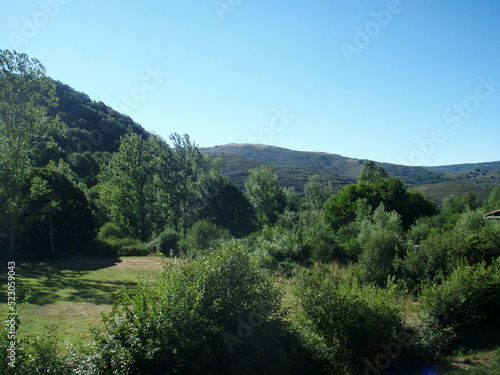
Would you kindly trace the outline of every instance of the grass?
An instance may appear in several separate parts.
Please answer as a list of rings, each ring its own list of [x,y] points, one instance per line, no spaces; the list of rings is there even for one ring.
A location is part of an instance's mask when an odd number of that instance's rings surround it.
[[[71,259],[57,260],[39,263],[23,263],[16,266],[16,295],[18,299],[18,304],[28,296],[28,300],[21,313],[21,326],[20,335],[35,334],[44,335],[47,331],[47,327],[57,326],[57,334],[62,341],[67,340],[74,343],[88,343],[91,337],[90,328],[102,325],[102,314],[110,311],[114,300],[116,291],[123,287],[131,289],[135,288],[140,278],[154,277],[162,267],[164,261],[158,255],[148,257],[125,257],[103,258]],[[7,285],[5,267],[0,274],[1,285]],[[2,288],[0,295],[2,301],[6,301],[6,290]]]
[[[466,354],[458,353],[454,356],[447,358],[446,363],[433,368],[429,368],[427,372],[416,372],[405,374],[408,375],[415,375],[419,374],[434,375],[500,375],[500,347],[493,350],[479,351],[472,351]]]
[[[473,375],[500,374],[500,347],[492,351],[485,351],[475,352],[465,355],[461,355],[450,359],[450,364],[446,367],[448,372],[445,372],[446,375],[456,375],[469,374]]]

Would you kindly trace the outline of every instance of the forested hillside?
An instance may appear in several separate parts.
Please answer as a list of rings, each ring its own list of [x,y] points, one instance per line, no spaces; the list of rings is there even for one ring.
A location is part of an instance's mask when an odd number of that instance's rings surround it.
[[[224,162],[221,172],[230,178],[232,182],[241,187],[248,174],[249,169],[261,164],[270,164],[278,175],[282,186],[293,186],[302,194],[309,176],[313,174],[319,174],[326,180],[330,181],[337,190],[354,182],[361,171],[362,165],[366,160],[350,158],[328,153],[295,151],[273,146],[249,144],[229,144],[203,149],[204,154],[220,157]],[[483,198],[488,194],[492,187],[500,185],[500,163],[495,161],[490,163],[455,165],[436,167],[415,167],[385,163],[378,163],[391,176],[399,178],[408,186],[420,191],[428,198],[439,204],[446,195],[461,195],[468,191],[473,191],[477,193]],[[475,168],[481,165],[484,169]]]
[[[230,159],[230,155],[234,155],[262,163],[267,164],[303,169],[315,170],[319,172],[323,172],[334,173],[340,176],[355,179],[361,171],[362,165],[366,160],[350,158],[334,154],[330,154],[322,152],[311,152],[295,151],[273,146],[246,144],[228,144],[207,149],[203,149],[205,153]],[[440,182],[445,180],[444,174],[432,172],[420,167],[413,167],[384,163],[378,163],[392,176],[400,178],[407,184],[424,184]]]

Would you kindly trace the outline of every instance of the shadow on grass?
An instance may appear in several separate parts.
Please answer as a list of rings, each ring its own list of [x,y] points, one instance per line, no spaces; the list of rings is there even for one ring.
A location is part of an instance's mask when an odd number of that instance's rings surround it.
[[[21,264],[16,267],[16,293],[19,303],[29,294],[28,303],[41,306],[61,302],[86,302],[96,304],[112,304],[115,298],[115,293],[123,286],[128,289],[135,288],[136,282],[129,282],[105,280],[97,280],[87,277],[89,271],[94,271],[112,266],[121,262],[120,258],[97,258],[93,259],[80,259],[51,261],[47,263],[32,264],[28,263]],[[0,278],[6,283],[6,275],[3,271]],[[6,294],[2,290],[0,296],[4,299]]]
[[[121,258],[115,257],[110,258],[86,258],[80,259],[58,260],[49,261],[50,267],[58,270],[81,271],[94,271],[114,266],[122,262]]]

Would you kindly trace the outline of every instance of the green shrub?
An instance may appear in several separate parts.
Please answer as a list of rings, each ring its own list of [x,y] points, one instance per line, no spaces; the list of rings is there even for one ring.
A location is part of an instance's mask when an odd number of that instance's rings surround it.
[[[101,256],[139,256],[148,255],[149,251],[146,245],[139,240],[132,238],[121,238],[110,236],[110,237],[96,240],[96,245]]]
[[[179,251],[179,246],[180,236],[175,230],[171,229],[167,229],[161,233],[154,239],[147,244],[148,252],[153,253],[162,253],[167,256],[171,254],[177,255]]]
[[[221,244],[222,243],[232,238],[228,230],[217,226],[211,222],[206,220],[202,220],[195,223],[190,229],[184,242],[184,247],[190,254],[202,253]]]
[[[347,255],[344,249],[337,241],[335,237],[335,233],[327,223],[322,212],[310,212],[303,218],[302,227],[302,238],[303,246],[307,248],[307,252],[310,256],[310,260],[313,262],[326,262],[337,261],[345,263],[347,260]]]
[[[423,282],[435,282],[450,274],[464,259],[470,264],[485,262],[489,264],[500,255],[500,227],[499,223],[487,221],[482,217],[479,218],[476,212],[468,212],[461,215],[455,229],[442,233],[434,231],[417,247],[410,247],[402,263],[402,269],[403,277],[408,286],[415,288]]]
[[[57,328],[54,326],[46,327],[46,331],[41,335],[29,335],[22,338],[18,335],[15,340],[15,354],[14,367],[9,365],[10,360],[6,355],[8,347],[11,345],[12,339],[8,337],[5,329],[0,330],[0,346],[2,349],[2,354],[0,357],[0,366],[3,375],[34,374],[63,375],[86,374],[95,374],[90,368],[84,369],[86,364],[83,350],[77,350],[68,344],[64,351],[62,345],[56,332]],[[17,319],[18,328],[21,323],[19,319]]]
[[[104,224],[99,230],[97,238],[100,239],[106,239],[110,237],[123,238],[124,234],[122,230],[115,224],[111,222],[107,222],[109,223]]]
[[[357,239],[362,251],[359,258],[359,263],[362,280],[369,283],[375,283],[380,286],[384,286],[389,276],[394,276],[395,272],[394,263],[396,256],[404,252],[404,243],[402,239],[402,225],[400,216],[395,211],[389,212],[385,211],[384,206],[380,205],[375,211],[371,218],[365,219],[360,223],[360,230]]]
[[[373,359],[381,352],[380,343],[388,344],[395,341],[404,328],[403,319],[397,301],[396,289],[391,285],[386,289],[380,289],[374,286],[368,286],[360,284],[354,279],[347,282],[343,282],[324,271],[315,271],[305,277],[303,282],[296,287],[295,294],[298,301],[302,317],[306,322],[310,322],[312,329],[323,341],[326,351],[330,353],[337,373],[348,374],[360,373],[367,365],[362,359]],[[395,358],[395,367],[397,367],[398,358]]]
[[[293,373],[294,350],[288,350],[289,336],[278,313],[281,300],[280,294],[251,261],[246,250],[232,242],[224,246],[211,255],[186,263],[179,261],[160,273],[157,282],[141,285],[134,294],[122,294],[106,321],[106,330],[97,337],[101,371],[108,374],[163,374],[167,370],[172,374],[220,374]]]
[[[292,275],[295,269],[308,262],[309,254],[309,249],[305,246],[300,239],[301,235],[298,231],[292,230],[278,226],[267,226],[255,237],[252,245],[253,253],[261,266],[276,272],[281,276],[288,277]]]
[[[436,322],[441,330],[450,331],[451,342],[449,347],[480,345],[492,340],[496,343],[500,342],[497,336],[500,328],[500,258],[487,267],[485,263],[470,265],[464,263],[456,268],[442,284],[425,286],[422,290],[422,295],[420,299],[425,315]]]

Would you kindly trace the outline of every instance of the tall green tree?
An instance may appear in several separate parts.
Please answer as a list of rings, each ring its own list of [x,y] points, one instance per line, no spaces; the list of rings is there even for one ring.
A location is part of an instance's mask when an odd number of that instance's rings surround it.
[[[304,189],[305,194],[307,202],[313,210],[319,210],[323,209],[324,204],[333,193],[333,188],[330,182],[326,181],[322,181],[321,176],[317,174],[309,176],[309,181],[305,184]]]
[[[154,201],[153,180],[154,176],[153,161],[153,156],[150,142],[143,140],[141,136],[131,133],[121,138],[121,143],[118,152],[114,154],[108,165],[104,167],[99,177],[101,182],[100,187],[101,197],[109,209],[110,218],[123,229],[128,235],[141,240],[147,240],[151,233],[151,224],[148,210]]]
[[[33,169],[28,193],[30,196],[23,214],[22,226],[20,224],[21,243],[23,247],[39,255],[57,252],[72,252],[90,243],[96,237],[96,221],[88,200],[85,194],[61,168],[61,162],[59,167],[52,162],[47,167]]]
[[[255,228],[255,213],[253,208],[244,193],[227,178],[218,173],[212,173],[204,177],[195,202],[195,204],[198,208],[198,218],[209,220],[215,224],[227,228],[233,236],[240,237],[250,234]]]
[[[272,222],[276,221],[278,214],[284,211],[286,203],[285,196],[282,189],[278,186],[278,175],[272,171],[272,168],[268,165],[262,165],[249,170],[249,176],[245,183],[246,194],[250,202],[254,208],[258,216],[261,218],[265,216]]]
[[[29,58],[26,54],[14,52],[7,50],[0,50],[0,188],[5,200],[5,210],[9,228],[8,257],[12,258],[14,254],[16,235],[16,230],[18,226],[23,205],[22,186],[28,183],[29,175],[34,163],[32,151],[33,147],[40,142],[49,139],[60,126],[59,122],[47,115],[48,108],[56,105],[57,101],[54,82],[47,77],[45,69],[38,60]]]
[[[159,136],[154,134],[147,138],[152,156],[152,188],[154,196],[152,207],[149,208],[152,225],[152,229],[154,233],[162,233],[167,227],[171,225],[174,210],[173,205],[175,204],[174,197],[175,188],[174,173],[174,167],[172,151],[166,140]]]
[[[195,210],[192,204],[199,186],[201,176],[213,170],[217,170],[218,166],[212,162],[208,156],[204,156],[195,143],[191,142],[190,138],[186,133],[182,136],[174,132],[170,137],[173,144],[172,155],[172,164],[173,170],[172,174],[173,188],[172,195],[173,221],[174,229],[186,236],[189,225],[196,221],[195,214]]]
[[[375,282],[380,286],[385,286],[389,276],[394,275],[394,259],[398,254],[403,252],[403,246],[402,225],[400,216],[394,211],[386,212],[382,203],[375,211],[371,218],[366,218],[360,222],[360,232],[357,237],[358,242],[362,250],[359,261],[359,265],[362,272],[361,276],[363,280],[369,283]]]

